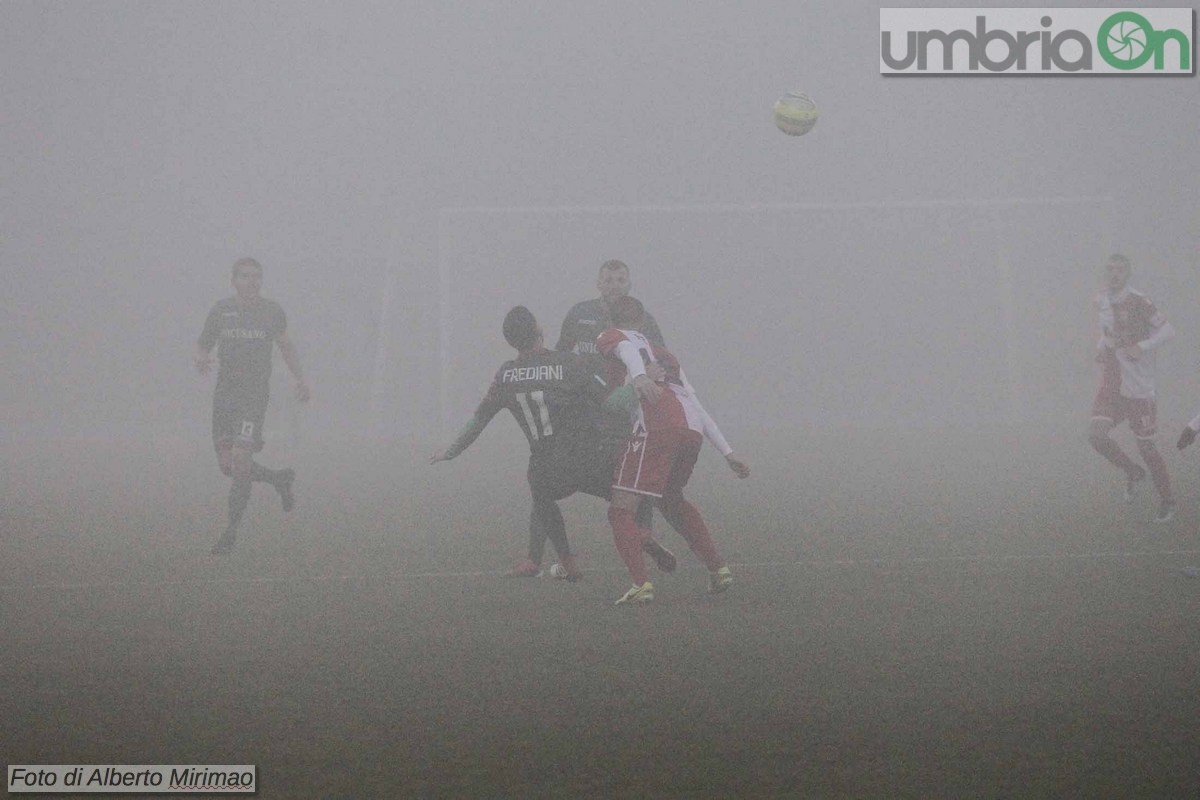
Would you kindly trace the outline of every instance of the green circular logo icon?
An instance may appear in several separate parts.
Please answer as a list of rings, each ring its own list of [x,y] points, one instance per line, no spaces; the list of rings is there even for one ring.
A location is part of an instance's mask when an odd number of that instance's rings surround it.
[[[1155,32],[1149,21],[1141,15],[1131,11],[1125,11],[1113,15],[1102,23],[1097,36],[1097,47],[1102,57],[1109,65],[1122,70],[1131,70],[1139,68],[1148,61],[1154,52]]]

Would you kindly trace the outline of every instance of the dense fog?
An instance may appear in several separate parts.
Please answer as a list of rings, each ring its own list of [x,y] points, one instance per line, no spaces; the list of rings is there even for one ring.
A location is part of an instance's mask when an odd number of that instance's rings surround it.
[[[625,0],[530,2],[8,0],[0,3],[0,676],[0,751],[15,765],[257,765],[258,797],[1198,797],[1199,446],[1176,451],[1176,436],[1200,408],[1200,80],[1190,76],[881,76],[880,7],[856,2]],[[653,527],[679,564],[638,575],[640,521],[581,492],[562,501],[569,544],[530,542],[529,446],[505,412],[453,463],[436,463],[512,352],[500,333],[508,309],[528,305],[552,347],[570,307],[598,295],[597,271],[617,258],[734,450],[729,466],[707,446],[693,473],[686,444],[677,448]],[[1123,424],[1112,438],[1137,460],[1120,472],[1092,450],[1113,444],[1088,428],[1096,382],[1096,297],[1111,252],[1132,259],[1132,285],[1150,294],[1177,333],[1157,354],[1158,445],[1166,465]],[[281,304],[313,397],[300,405],[278,347],[265,426],[224,391],[225,442],[213,457],[214,375],[199,375],[192,357],[210,309],[233,294],[231,266],[247,256],[264,266],[263,296]],[[816,128],[796,138],[775,127],[772,106],[785,92],[809,93],[821,112]],[[229,341],[272,338],[279,316],[258,303],[221,334]],[[533,466],[574,481],[574,466]],[[555,524],[539,488],[537,520]],[[597,456],[599,495],[612,472]],[[263,366],[270,344],[241,361]],[[254,368],[239,374],[259,399]],[[692,510],[672,492],[685,479]]]
[[[1200,298],[1200,96],[1195,77],[886,77],[879,74],[878,5],[850,4],[627,2],[588,4],[58,3],[14,2],[0,8],[4,161],[0,207],[3,276],[3,424],[8,437],[155,434],[205,438],[212,380],[195,375],[189,355],[210,306],[230,290],[231,262],[252,255],[266,267],[263,294],[283,304],[315,397],[301,414],[288,406],[286,369],[277,361],[271,426],[416,436],[434,446],[468,415],[508,350],[498,328],[511,304],[528,304],[552,341],[569,306],[595,295],[596,268],[613,257],[631,265],[634,286],[726,432],[828,425],[930,427],[1033,421],[1082,426],[1092,392],[1092,296],[1109,251],[1131,255],[1135,285],[1151,293],[1179,333],[1160,355],[1160,419],[1184,422],[1200,399],[1194,306]],[[771,104],[785,91],[807,91],[820,105],[820,123],[805,137],[787,137],[772,125]]]

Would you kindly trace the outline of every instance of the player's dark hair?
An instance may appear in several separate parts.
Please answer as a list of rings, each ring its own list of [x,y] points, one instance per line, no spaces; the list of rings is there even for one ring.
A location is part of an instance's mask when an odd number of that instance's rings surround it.
[[[236,277],[240,269],[248,267],[256,269],[260,275],[263,273],[263,267],[255,258],[244,257],[235,261],[232,267],[232,276]]]
[[[600,272],[609,271],[622,270],[628,273],[629,269],[628,265],[621,261],[616,259],[605,261],[600,268]]]
[[[530,349],[537,340],[538,328],[537,322],[533,314],[525,306],[516,306],[509,311],[504,320],[502,329],[505,340],[516,349],[524,351]]]
[[[1110,263],[1114,263],[1119,264],[1127,270],[1131,270],[1132,263],[1129,257],[1121,253],[1114,253],[1109,256],[1108,261]]]
[[[641,322],[644,315],[644,305],[634,297],[626,295],[614,300],[609,309],[613,324],[620,328],[632,329],[637,327]]]

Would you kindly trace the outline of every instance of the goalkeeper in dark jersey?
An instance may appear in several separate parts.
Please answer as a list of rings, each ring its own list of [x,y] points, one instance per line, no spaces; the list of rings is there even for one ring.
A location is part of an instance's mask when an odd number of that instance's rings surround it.
[[[636,400],[631,386],[611,392],[604,381],[576,354],[545,349],[543,334],[532,312],[520,305],[507,313],[502,327],[505,340],[518,351],[517,358],[506,362],[499,368],[488,392],[471,419],[451,445],[431,458],[432,463],[453,459],[470,446],[496,414],[507,407],[531,445],[527,475],[533,500],[528,559],[519,564],[513,574],[538,576],[545,539],[549,538],[558,554],[562,568],[560,577],[576,581],[582,574],[569,547],[563,517],[556,501],[580,492],[607,499],[611,496],[613,460],[599,433],[598,418],[604,405],[623,415]],[[645,546],[662,569],[674,568],[675,557],[654,541]]]
[[[263,274],[262,266],[255,259],[243,258],[233,264],[232,281],[237,295],[217,302],[208,315],[194,354],[194,363],[200,374],[207,374],[212,366],[211,351],[216,345],[219,365],[213,404],[213,440],[221,471],[233,479],[229,496],[227,528],[211,551],[215,555],[227,553],[233,548],[239,523],[249,500],[253,481],[270,483],[280,495],[284,512],[290,511],[294,503],[292,488],[295,475],[292,469],[269,470],[253,460],[253,454],[263,448],[262,430],[268,401],[273,348],[277,345],[296,382],[294,391],[301,402],[309,400],[309,390],[303,378],[296,349],[286,334],[286,315],[278,304],[260,296]]]
[[[606,375],[608,367],[604,358],[597,350],[596,341],[599,335],[612,326],[611,306],[617,300],[628,295],[632,286],[629,266],[620,260],[604,261],[599,270],[596,285],[601,296],[578,303],[570,309],[562,324],[555,350],[576,353],[586,358],[590,369],[601,375]],[[622,453],[631,431],[630,417],[625,408],[600,415],[600,429],[605,448],[610,452],[614,462],[618,453]],[[653,344],[666,348],[665,341],[657,322],[649,312],[645,312],[639,331]],[[643,503],[636,511],[636,522],[641,530],[652,531],[653,503]]]
[[[628,295],[631,289],[630,269],[624,262],[617,260],[608,260],[601,265],[597,281],[600,296],[578,303],[570,309],[562,324],[559,339],[554,349],[565,352],[573,352],[584,356],[601,375],[606,368],[603,357],[597,352],[596,341],[598,336],[612,325],[610,306],[617,299]],[[665,341],[657,323],[652,315],[645,312],[640,332],[653,343],[665,348]],[[623,442],[630,432],[622,419],[622,430],[620,435]]]

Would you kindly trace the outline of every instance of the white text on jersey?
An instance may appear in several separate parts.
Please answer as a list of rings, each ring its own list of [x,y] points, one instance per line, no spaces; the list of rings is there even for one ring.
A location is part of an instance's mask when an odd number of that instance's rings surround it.
[[[501,376],[501,382],[508,383],[529,380],[563,380],[562,365],[542,365],[532,367],[512,368],[504,370]]]

